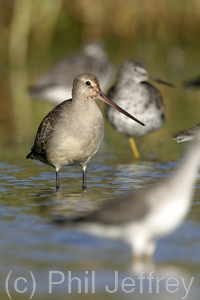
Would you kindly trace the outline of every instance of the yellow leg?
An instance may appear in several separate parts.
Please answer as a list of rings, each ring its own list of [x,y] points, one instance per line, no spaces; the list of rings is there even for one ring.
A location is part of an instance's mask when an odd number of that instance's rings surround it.
[[[135,141],[133,137],[129,137],[129,140],[132,151],[135,159],[139,159],[140,158],[140,154],[136,145]]]

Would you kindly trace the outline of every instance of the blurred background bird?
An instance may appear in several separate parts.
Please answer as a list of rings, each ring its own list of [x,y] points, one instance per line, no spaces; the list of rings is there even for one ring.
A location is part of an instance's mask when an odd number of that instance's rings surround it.
[[[198,77],[195,77],[191,79],[185,80],[183,83],[184,90],[185,89],[188,91],[193,89],[197,89],[200,88],[200,76],[196,76]]]
[[[63,101],[67,99],[71,98],[71,95],[73,83],[73,79],[78,75],[82,73],[88,73],[93,74],[99,78],[103,91],[107,91],[111,84],[113,80],[115,72],[115,67],[109,60],[101,42],[94,41],[85,44],[81,52],[68,56],[57,63],[48,71],[44,75],[40,76],[36,83],[29,87],[29,93],[31,97],[35,97],[43,99],[52,103],[58,104]]]
[[[195,135],[200,132],[200,123],[199,123],[194,126],[188,129],[184,130],[181,131],[173,134],[172,135],[173,140],[176,140],[178,142],[183,142],[188,141],[194,139]]]
[[[106,106],[106,116],[110,124],[120,133],[128,137],[134,157],[139,160],[140,154],[135,142],[134,138],[143,136],[149,133],[157,130],[162,126],[165,121],[165,110],[162,96],[160,92],[151,84],[146,80],[150,79],[169,86],[174,87],[173,85],[150,75],[149,74],[143,62],[137,59],[129,59],[124,61],[119,70],[115,85],[109,90],[108,95],[109,98],[116,103],[144,122],[146,126],[142,128],[136,124],[131,123],[127,118],[119,114],[110,107]]]

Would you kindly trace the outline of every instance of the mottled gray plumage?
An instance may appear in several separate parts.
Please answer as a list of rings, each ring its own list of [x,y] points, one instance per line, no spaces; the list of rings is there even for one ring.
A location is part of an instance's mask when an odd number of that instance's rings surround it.
[[[194,126],[186,130],[183,130],[179,132],[175,133],[172,135],[173,139],[177,141],[178,142],[183,142],[188,141],[194,139],[195,135],[200,132],[200,123],[199,123]]]
[[[110,90],[108,93],[109,98],[116,103],[144,122],[146,126],[141,129],[138,124],[132,123],[125,117],[120,115],[110,107],[106,106],[106,116],[111,125],[120,133],[130,138],[143,136],[149,133],[157,130],[162,126],[165,121],[165,110],[162,95],[154,86],[147,82],[148,78],[173,87],[172,85],[149,75],[144,64],[139,59],[127,59],[121,66],[118,73],[115,85]],[[135,156],[139,156],[139,152],[134,154]]]
[[[27,158],[37,159],[46,164],[50,165],[56,169],[56,188],[60,187],[58,176],[58,172],[61,167],[65,165],[70,165],[74,164],[82,166],[83,174],[83,190],[86,190],[86,179],[85,174],[87,165],[89,161],[99,149],[104,133],[104,123],[102,115],[93,98],[97,98],[113,106],[118,110],[133,120],[138,122],[142,125],[145,125],[122,109],[106,97],[101,90],[98,79],[93,75],[86,73],[84,73],[77,76],[74,81],[71,100],[66,100],[54,108],[42,121],[38,129],[33,146],[30,153],[27,156]]]

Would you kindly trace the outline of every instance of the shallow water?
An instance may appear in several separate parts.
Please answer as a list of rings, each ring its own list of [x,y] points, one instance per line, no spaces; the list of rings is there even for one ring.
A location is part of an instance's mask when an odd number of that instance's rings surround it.
[[[28,82],[27,70],[17,70],[3,73],[1,77],[0,88],[2,94],[0,105],[2,114],[1,120],[0,163],[0,226],[1,230],[0,247],[1,268],[0,275],[2,286],[0,293],[2,299],[7,298],[5,283],[9,272],[8,288],[13,299],[26,299],[31,297],[33,284],[32,273],[36,282],[36,289],[33,299],[52,299],[56,297],[60,299],[71,298],[119,299],[123,297],[141,299],[199,299],[200,261],[199,251],[200,247],[200,177],[197,181],[195,188],[195,194],[190,213],[179,229],[169,236],[158,241],[158,245],[155,253],[153,262],[146,263],[132,262],[129,247],[121,242],[100,239],[81,233],[57,227],[51,222],[54,217],[59,215],[74,216],[96,208],[114,199],[119,198],[129,190],[155,183],[163,177],[169,176],[177,165],[177,161],[181,156],[185,145],[176,143],[171,140],[170,134],[178,130],[186,128],[198,122],[198,94],[184,94],[180,89],[176,90],[162,88],[167,111],[167,122],[159,131],[137,141],[143,156],[139,162],[134,161],[126,138],[119,135],[106,122],[105,131],[105,138],[100,150],[88,165],[87,176],[88,192],[82,192],[81,187],[82,176],[80,167],[63,167],[60,173],[61,190],[55,191],[55,174],[53,169],[38,162],[24,159],[32,145],[35,134],[40,121],[52,106],[44,102],[29,99],[25,89]],[[151,272],[154,277],[153,283],[147,278]],[[113,293],[108,292],[115,289],[115,278],[119,285]],[[70,286],[70,277],[78,277]],[[184,284],[188,287],[191,282],[188,296]],[[140,277],[142,273],[145,277],[142,281]],[[27,287],[27,291],[20,293],[21,291]],[[179,111],[180,106],[185,109]]]

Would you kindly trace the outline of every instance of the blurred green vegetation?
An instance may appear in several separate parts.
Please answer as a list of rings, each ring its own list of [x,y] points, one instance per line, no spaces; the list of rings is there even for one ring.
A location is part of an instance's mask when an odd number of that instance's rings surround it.
[[[41,0],[0,0],[0,64],[23,65],[29,60],[37,59],[42,56],[46,57],[48,51],[48,56],[54,55],[59,57],[67,52],[72,52],[82,45],[86,40],[95,39],[102,40],[108,49],[112,49],[115,60],[121,51],[125,57],[131,49],[136,54],[137,51],[148,50],[150,59],[156,55],[155,45],[159,45],[161,52],[168,49],[173,44],[185,44],[194,45],[198,44],[200,23],[200,0],[183,0],[179,1],[169,0],[100,0]],[[181,53],[176,49],[172,49],[171,56],[175,55],[173,51],[177,52],[177,63],[181,63]]]

